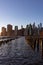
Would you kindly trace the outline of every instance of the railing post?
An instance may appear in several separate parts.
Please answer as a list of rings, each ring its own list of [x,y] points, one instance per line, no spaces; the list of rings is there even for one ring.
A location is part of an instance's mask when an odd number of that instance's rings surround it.
[[[37,50],[39,53],[39,38],[37,41]]]
[[[40,56],[42,59],[42,40],[39,40],[39,50]]]
[[[35,51],[39,52],[39,39],[35,39],[34,45],[34,49]]]
[[[42,60],[43,58],[43,39],[42,41]]]
[[[34,42],[34,51],[36,47],[36,39]]]

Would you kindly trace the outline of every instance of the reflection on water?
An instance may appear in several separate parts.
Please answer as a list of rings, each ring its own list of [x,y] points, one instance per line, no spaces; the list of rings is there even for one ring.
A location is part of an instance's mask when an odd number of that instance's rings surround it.
[[[37,59],[38,61],[40,57],[39,53],[35,52],[37,51],[34,52],[31,47],[26,43],[28,42],[26,42],[24,37],[21,37],[21,38],[13,40],[7,44],[6,43],[1,45],[0,48],[0,65],[20,65],[18,64],[23,65],[28,65],[26,64],[37,62]]]

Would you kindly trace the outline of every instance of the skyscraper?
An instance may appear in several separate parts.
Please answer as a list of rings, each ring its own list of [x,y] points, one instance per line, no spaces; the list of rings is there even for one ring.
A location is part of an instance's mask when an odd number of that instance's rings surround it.
[[[18,26],[15,26],[15,36],[19,35],[18,34]]]
[[[12,34],[12,26],[13,25],[9,24],[7,26],[7,36],[11,36]]]
[[[4,27],[2,27],[2,31],[1,34],[2,36],[6,36],[6,28]]]

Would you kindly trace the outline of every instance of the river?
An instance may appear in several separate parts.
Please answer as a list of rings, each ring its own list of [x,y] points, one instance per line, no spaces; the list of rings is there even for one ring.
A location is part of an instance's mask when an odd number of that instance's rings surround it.
[[[37,62],[37,61],[41,60],[40,53],[35,50],[35,51],[29,46],[31,45],[28,45],[25,39],[25,37],[22,37],[11,41],[8,43],[1,44],[0,49],[0,65],[27,65],[31,63]]]

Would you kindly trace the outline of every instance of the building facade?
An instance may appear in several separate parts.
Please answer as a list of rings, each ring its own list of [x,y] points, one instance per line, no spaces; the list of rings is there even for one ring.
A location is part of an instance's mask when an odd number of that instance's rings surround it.
[[[3,27],[2,28],[1,36],[6,36],[7,34],[6,29],[7,28]]]
[[[13,25],[9,24],[7,26],[7,36],[12,36],[12,26]]]
[[[18,34],[18,26],[15,26],[15,36],[19,35]]]

